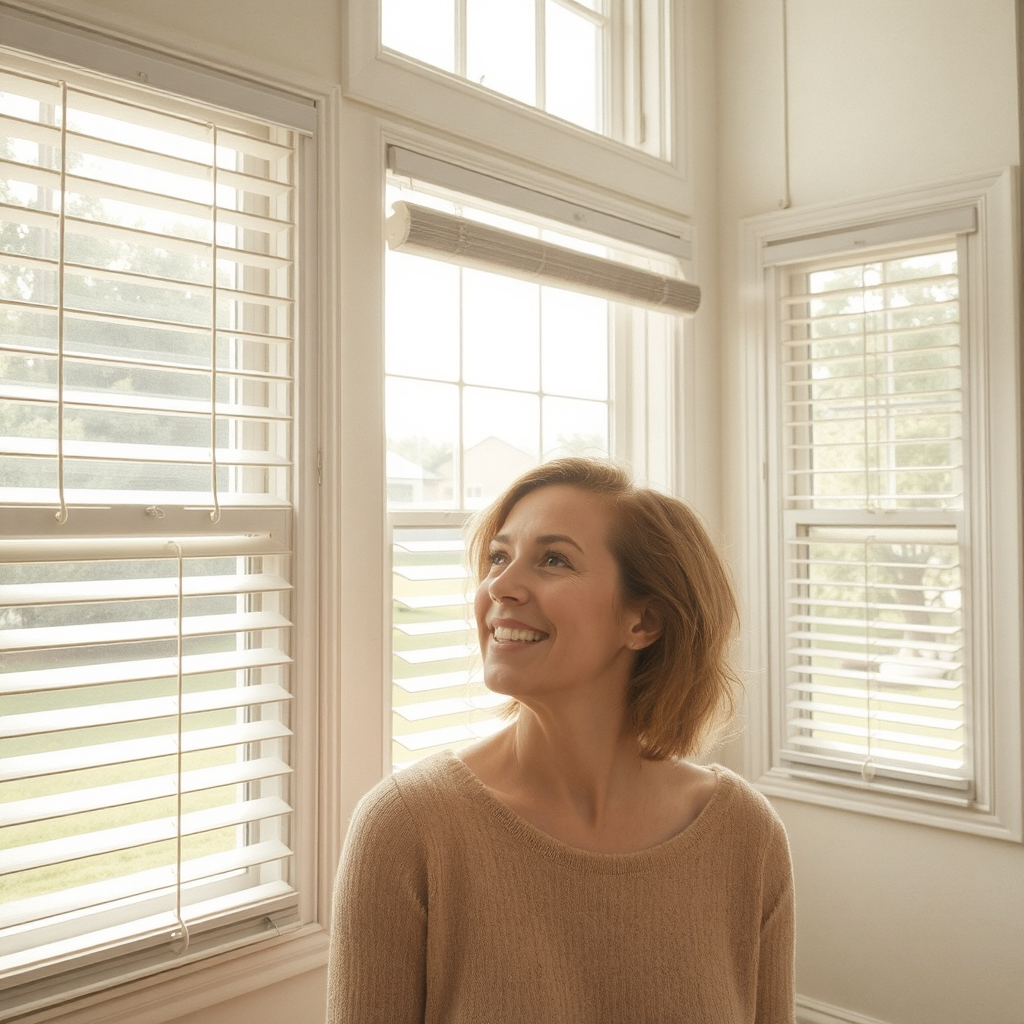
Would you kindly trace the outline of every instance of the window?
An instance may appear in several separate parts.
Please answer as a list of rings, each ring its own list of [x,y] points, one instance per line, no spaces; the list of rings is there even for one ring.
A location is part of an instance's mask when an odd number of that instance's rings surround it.
[[[305,140],[292,129],[8,52],[0,70],[0,511],[0,646],[2,882],[0,1014],[39,1007],[293,929],[307,917],[311,851],[297,844],[295,771],[310,740],[311,616],[304,614],[313,578],[307,571],[312,520],[299,514],[302,387],[308,349],[300,349],[300,196]]]
[[[459,747],[502,727],[496,711],[506,700],[484,688],[476,663],[476,633],[461,530],[471,512],[493,500],[513,478],[543,460],[570,454],[601,455],[611,453],[632,461],[656,483],[669,484],[669,467],[644,450],[646,438],[631,422],[631,408],[645,404],[648,390],[665,382],[648,379],[646,367],[671,366],[675,317],[631,308],[604,298],[508,277],[500,273],[389,249],[386,256],[385,356],[388,494],[392,532],[393,666],[392,765],[398,768],[443,747]],[[642,256],[611,243],[566,234],[560,226],[463,196],[452,197],[444,188],[392,178],[387,193],[387,207],[407,201],[592,255],[611,255],[652,271],[680,273],[674,260],[649,252]],[[665,417],[651,427],[661,435],[672,433],[672,407],[655,406]]]
[[[616,138],[665,157],[665,141],[660,136],[659,102],[662,92],[650,88],[665,74],[657,41],[666,35],[668,7],[653,0],[546,0],[542,4],[531,0],[432,0],[382,0],[381,41],[384,47],[548,113],[593,132]],[[646,82],[640,68],[643,59],[647,73]]]
[[[688,7],[659,0],[374,0],[346,5],[347,56],[343,82],[346,94],[372,107],[413,119],[415,123],[502,153],[513,166],[524,160],[570,180],[582,181],[640,201],[650,207],[678,213],[689,206],[689,169],[683,129],[689,83],[683,47],[693,36]],[[532,173],[524,164],[522,183],[529,184]]]
[[[1019,514],[1019,499],[992,469],[989,444],[1006,442],[1016,458],[1017,438],[1006,439],[993,373],[1013,379],[1012,297],[998,290],[997,202],[1006,200],[1006,181],[986,187],[983,199],[957,196],[923,209],[901,210],[858,223],[787,226],[785,215],[752,222],[750,238],[759,253],[767,327],[761,351],[764,361],[767,525],[765,599],[758,604],[767,627],[768,700],[761,703],[770,737],[766,784],[774,792],[847,800],[884,813],[906,812],[954,826],[1016,834],[1012,802],[994,807],[993,774],[1019,754],[1019,739],[990,728],[988,715],[1019,685],[1019,668],[1005,667],[1015,685],[992,673],[1002,654],[992,632],[1006,601],[1018,609],[1019,569],[1007,573],[994,536]],[[991,581],[999,565],[1000,582],[1015,577],[1005,591]]]
[[[609,135],[610,112],[606,112],[612,28],[606,2],[577,3],[573,0],[549,0],[540,6],[532,0],[513,0],[499,4],[482,0],[442,0],[438,3],[383,0],[381,40],[384,46],[593,131]]]

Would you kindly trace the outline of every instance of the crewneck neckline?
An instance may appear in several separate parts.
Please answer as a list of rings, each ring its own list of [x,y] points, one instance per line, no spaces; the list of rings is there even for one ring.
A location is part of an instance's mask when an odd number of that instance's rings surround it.
[[[707,765],[717,775],[717,784],[711,797],[698,816],[682,831],[654,846],[633,852],[613,853],[590,851],[568,845],[529,822],[497,797],[455,753],[448,749],[426,760],[434,760],[447,771],[448,776],[463,797],[469,800],[515,838],[540,855],[578,871],[614,874],[625,874],[654,869],[664,863],[678,863],[677,857],[684,849],[698,845],[708,833],[714,830],[722,816],[734,790],[735,780],[731,772],[718,764]]]

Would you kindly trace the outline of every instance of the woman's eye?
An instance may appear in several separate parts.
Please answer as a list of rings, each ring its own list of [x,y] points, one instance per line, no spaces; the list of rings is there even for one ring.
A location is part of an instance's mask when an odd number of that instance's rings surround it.
[[[507,560],[507,556],[505,552],[499,551],[493,551],[488,554],[487,559],[490,565],[503,565]]]
[[[560,554],[553,552],[548,552],[542,560],[542,564],[546,567],[570,567],[570,564],[566,558]]]

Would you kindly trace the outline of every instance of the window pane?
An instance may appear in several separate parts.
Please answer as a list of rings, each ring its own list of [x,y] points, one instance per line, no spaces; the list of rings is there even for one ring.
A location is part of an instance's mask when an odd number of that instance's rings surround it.
[[[498,495],[511,480],[539,462],[539,402],[536,395],[489,389],[467,387],[464,391],[464,421],[463,436],[465,471],[465,508],[481,508]]]
[[[459,375],[459,268],[447,263],[388,250],[386,256],[385,353],[387,372],[457,382]]]
[[[457,469],[455,461],[459,448],[459,404],[458,388],[452,385],[390,377],[386,380],[387,482],[389,507],[439,508],[452,506]]]
[[[610,454],[608,428],[608,408],[605,403],[556,398],[545,398],[543,404],[544,429],[543,434],[543,450],[545,459],[576,455],[601,458]]]
[[[604,77],[600,70],[602,31],[600,27],[554,2],[548,0],[546,7],[545,45],[546,61],[545,108],[548,112],[592,131],[601,131],[601,86]]]
[[[454,0],[383,0],[381,14],[381,39],[383,46],[395,50],[449,72],[455,72]]]
[[[600,298],[546,287],[541,289],[542,385],[544,392],[584,398],[606,400],[608,396],[608,302]]]
[[[467,0],[466,11],[466,76],[469,81],[479,84],[530,105],[536,105],[536,77],[534,0]]]
[[[539,390],[539,286],[496,274],[463,269],[464,378],[471,383],[534,391]]]

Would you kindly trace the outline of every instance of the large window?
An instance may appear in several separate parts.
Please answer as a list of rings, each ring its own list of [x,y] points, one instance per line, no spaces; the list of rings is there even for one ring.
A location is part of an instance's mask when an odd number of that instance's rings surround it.
[[[299,238],[302,138],[287,128],[9,54],[0,73],[0,273],[0,709],[0,887],[0,1011],[20,1011],[290,929],[299,922],[299,891],[312,851],[297,848],[293,775],[304,742],[301,679],[311,683],[305,598],[311,581],[298,572],[311,530],[297,518],[299,414]]]
[[[649,466],[642,449],[647,436],[633,429],[629,410],[645,404],[649,385],[647,367],[670,367],[677,328],[671,315],[628,308],[604,298],[522,280],[502,274],[393,250],[386,260],[385,350],[388,502],[392,529],[393,613],[392,764],[398,768],[435,750],[464,745],[502,726],[494,712],[506,700],[483,687],[476,661],[476,634],[461,531],[470,513],[494,499],[515,476],[544,460],[567,454],[617,455],[666,486],[665,467]],[[388,207],[405,200],[593,255],[612,256],[652,271],[680,273],[676,261],[651,253],[641,256],[608,243],[571,235],[542,220],[394,179],[387,190]],[[672,407],[657,406],[663,418],[651,427],[662,434],[673,431]]]
[[[1013,350],[1013,298],[998,270],[1001,215],[1010,218],[1007,177],[950,188],[935,200],[881,202],[874,213],[834,210],[792,225],[784,214],[750,222],[748,238],[760,264],[765,323],[762,337],[766,530],[762,597],[753,596],[766,630],[767,693],[755,695],[763,720],[754,730],[757,771],[771,791],[1019,838],[1019,807],[999,790],[1019,774],[1019,733],[993,721],[994,709],[1012,709],[1020,671],[997,624],[1019,611],[1020,566],[1006,564],[1020,507],[1015,485],[1005,485],[1017,476],[1018,438],[1005,430],[1019,399]],[[763,727],[767,746],[755,742]]]

